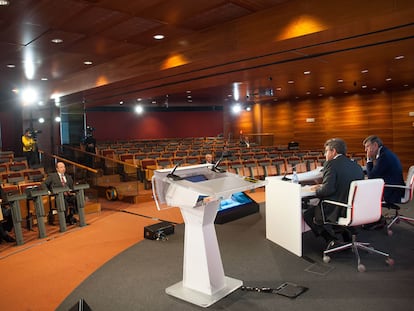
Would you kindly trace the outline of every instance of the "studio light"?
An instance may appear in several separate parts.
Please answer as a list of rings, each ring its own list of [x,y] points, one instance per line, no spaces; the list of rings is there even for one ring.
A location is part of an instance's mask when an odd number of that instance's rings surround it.
[[[233,113],[235,114],[239,114],[241,112],[242,108],[240,104],[238,103],[236,103],[232,108]]]
[[[135,113],[140,114],[142,114],[144,110],[142,106],[143,105],[136,105],[135,108]]]

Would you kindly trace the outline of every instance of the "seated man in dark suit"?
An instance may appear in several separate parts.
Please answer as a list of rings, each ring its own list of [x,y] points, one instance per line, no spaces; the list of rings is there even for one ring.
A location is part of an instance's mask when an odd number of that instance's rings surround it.
[[[10,207],[5,204],[5,194],[2,188],[0,186],[0,202],[1,206],[0,223],[0,244],[4,239],[4,241],[9,242],[15,242],[15,239],[8,234],[13,228],[13,222]]]
[[[72,190],[74,183],[72,177],[66,173],[66,168],[64,162],[56,162],[56,172],[49,174],[47,178],[44,183],[49,191],[53,191],[53,189],[58,187],[67,186]],[[65,205],[65,209],[66,223],[73,224],[77,222],[76,218],[73,216],[76,211],[76,197],[74,193],[70,192],[64,193]]]
[[[384,146],[382,141],[378,136],[370,135],[362,142],[367,153],[367,162],[366,166],[368,178],[380,178],[384,179],[385,184],[400,185],[405,185],[403,177],[402,166],[398,157],[390,150]],[[404,194],[404,189],[385,187],[383,195],[384,201],[390,203],[397,203],[401,202],[401,198]]]
[[[367,175],[369,179],[378,178],[384,179],[385,184],[396,185],[400,185],[404,186],[405,184],[403,177],[402,166],[398,157],[391,150],[384,146],[382,141],[378,136],[372,135],[364,139],[363,143],[367,156],[366,155],[367,161],[366,165]],[[387,203],[399,203],[404,194],[404,188],[398,188],[384,187],[383,200]],[[368,225],[363,226],[366,229],[377,229],[382,228],[385,224],[385,219],[383,216],[379,221]]]
[[[357,163],[346,157],[347,148],[345,142],[339,138],[333,138],[326,141],[325,146],[325,155],[326,161],[324,164],[322,182],[320,185],[316,185],[313,189],[317,197],[321,200],[326,199],[346,203],[348,200],[348,196],[351,182],[355,180],[360,180],[364,178],[363,170]],[[309,206],[304,213],[304,219],[316,236],[321,236],[325,239],[327,243],[337,240],[335,232],[332,226],[324,224],[323,220],[322,211],[320,205]],[[325,221],[335,223],[339,217],[344,216],[345,210],[337,206],[325,206],[324,213]],[[344,241],[349,241],[350,235],[344,231],[342,233]]]

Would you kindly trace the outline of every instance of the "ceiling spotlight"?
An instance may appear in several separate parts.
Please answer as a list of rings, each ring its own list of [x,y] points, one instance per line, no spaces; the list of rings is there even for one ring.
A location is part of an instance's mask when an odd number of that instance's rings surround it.
[[[309,75],[311,72],[312,71],[304,71],[304,75]]]
[[[396,56],[395,59],[397,60],[404,59],[404,56],[402,55],[398,55],[400,56]]]
[[[63,40],[59,38],[55,38],[50,41],[53,43],[58,44],[63,43]]]
[[[61,118],[58,116],[56,117],[55,118],[55,122],[61,122]]]
[[[42,117],[41,116],[38,120],[39,123],[44,123],[45,121],[46,120]]]
[[[157,34],[152,37],[157,40],[161,40],[165,38],[165,36],[161,34]]]
[[[0,6],[4,6],[9,5],[10,2],[7,0],[0,0]]]
[[[83,63],[86,65],[91,65],[94,63],[91,61],[84,61]]]

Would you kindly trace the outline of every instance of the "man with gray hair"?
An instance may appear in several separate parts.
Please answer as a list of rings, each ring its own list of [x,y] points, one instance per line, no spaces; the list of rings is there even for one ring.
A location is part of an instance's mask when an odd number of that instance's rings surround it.
[[[349,190],[351,182],[355,180],[360,180],[364,178],[363,170],[357,163],[346,157],[347,147],[345,141],[339,138],[333,138],[325,141],[325,160],[323,171],[322,184],[313,186],[317,198],[321,200],[331,200],[346,203],[348,199]],[[316,236],[321,236],[329,243],[337,239],[334,231],[332,227],[323,223],[322,211],[319,204],[308,206],[304,213],[304,219]],[[325,220],[332,222],[336,222],[339,217],[344,216],[346,211],[338,206],[326,205],[324,211]],[[343,236],[344,240],[348,241],[351,237],[344,231]]]

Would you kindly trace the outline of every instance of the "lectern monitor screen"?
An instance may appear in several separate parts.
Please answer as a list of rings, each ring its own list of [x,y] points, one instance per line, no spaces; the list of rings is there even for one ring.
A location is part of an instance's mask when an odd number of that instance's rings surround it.
[[[246,204],[253,202],[253,200],[243,192],[237,192],[232,195],[231,198],[223,200],[220,203],[219,211],[221,211],[238,206]]]
[[[188,181],[195,182],[199,182],[207,180],[206,176],[201,174],[200,175],[196,175],[185,177],[184,179]]]

